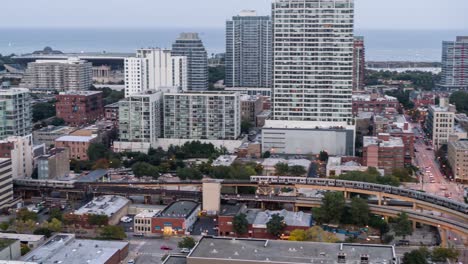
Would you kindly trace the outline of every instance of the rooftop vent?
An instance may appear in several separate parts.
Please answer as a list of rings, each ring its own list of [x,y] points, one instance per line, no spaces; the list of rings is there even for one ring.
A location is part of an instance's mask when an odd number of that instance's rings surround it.
[[[368,264],[369,262],[369,255],[365,254],[362,254],[360,258],[360,263],[363,264]]]
[[[346,263],[346,254],[341,252],[339,253],[338,254],[338,261],[336,262],[341,263]]]
[[[213,254],[217,254],[219,252],[215,249],[214,249],[210,252]]]

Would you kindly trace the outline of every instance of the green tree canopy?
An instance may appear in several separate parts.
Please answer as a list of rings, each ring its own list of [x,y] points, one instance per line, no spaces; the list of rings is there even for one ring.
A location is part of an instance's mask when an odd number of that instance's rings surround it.
[[[26,208],[22,208],[17,212],[16,217],[16,219],[23,221],[31,220],[34,221],[38,221],[38,217],[37,213],[32,212],[30,211]]]
[[[435,262],[446,262],[447,258],[448,259],[452,261],[456,261],[459,255],[459,251],[453,248],[447,248],[437,247],[432,250],[431,259]]]
[[[273,167],[275,167],[275,171],[276,175],[280,175],[279,176],[283,175],[288,175],[289,171],[289,165],[286,163],[278,163]]]
[[[158,178],[159,176],[159,168],[148,163],[144,162],[137,162],[132,166],[132,170],[136,177],[151,176],[149,177]]]
[[[457,92],[453,92],[450,97],[450,103],[454,104],[455,105],[458,112],[462,112],[463,113],[468,114],[468,92],[464,91],[455,91]]]
[[[395,235],[397,236],[401,236],[405,239],[406,235],[411,235],[413,231],[412,224],[408,217],[408,215],[404,212],[401,213],[397,215],[399,216],[396,218],[396,222],[394,226]]]
[[[273,214],[270,219],[267,223],[267,232],[271,234],[276,237],[280,237],[283,231],[286,227],[286,223],[284,221],[284,217],[279,215],[280,214]]]
[[[370,211],[369,206],[366,200],[357,197],[353,197],[351,201],[350,208],[350,210],[351,218],[354,224],[362,226],[368,224],[369,220],[369,215]]]
[[[246,234],[248,230],[248,222],[245,214],[241,213],[241,214],[236,215],[233,220],[233,230],[236,234],[241,235]]]
[[[426,248],[421,248],[419,249],[410,251],[410,252],[405,253],[403,258],[402,260],[403,264],[428,264],[428,260],[430,256],[430,251]]]
[[[32,108],[33,122],[37,122],[54,116],[56,115],[55,100],[54,101],[37,103],[38,104],[34,104]]]
[[[108,225],[108,220],[109,220],[107,215],[103,215],[92,214],[88,215],[88,224],[92,226],[101,226]]]
[[[182,240],[178,242],[178,247],[181,248],[185,248],[192,249],[196,244],[196,242],[194,238],[186,236]]]
[[[104,240],[122,240],[126,238],[127,237],[123,227],[121,226],[117,226],[107,225],[109,226],[104,226],[101,230],[100,234],[100,238]]]
[[[306,169],[302,166],[298,165],[294,165],[289,167],[289,175],[296,176],[301,176],[307,173]]]
[[[345,199],[343,193],[339,192],[327,192],[322,199],[322,203],[321,207],[316,209],[317,215],[317,220],[323,223],[339,223],[345,206]]]
[[[109,150],[104,144],[98,143],[91,143],[87,151],[87,154],[90,161],[94,161],[93,162],[103,158],[107,159],[109,155]]]
[[[43,235],[48,238],[52,236],[53,231],[46,227],[40,227],[35,230],[34,230],[33,234],[36,235]]]
[[[177,174],[180,179],[183,180],[189,179],[192,180],[201,180],[203,177],[202,173],[196,168],[190,168],[186,167],[188,168],[180,168],[177,170]]]

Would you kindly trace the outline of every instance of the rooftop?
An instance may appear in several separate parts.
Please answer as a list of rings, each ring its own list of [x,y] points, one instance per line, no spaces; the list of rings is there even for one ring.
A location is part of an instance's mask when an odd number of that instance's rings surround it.
[[[139,213],[136,216],[135,214],[135,218],[151,218],[157,215],[160,211],[161,210],[143,210],[143,211]]]
[[[116,103],[110,104],[103,106],[106,108],[118,108],[119,107],[119,103],[117,101]]]
[[[354,130],[356,126],[349,125],[345,122],[331,122],[309,121],[295,121],[273,120],[267,120],[265,124],[264,128],[283,129],[298,129],[302,130],[311,129],[322,129],[341,130],[346,129],[350,130]]]
[[[363,146],[366,147],[367,147],[371,145],[377,145],[380,147],[404,147],[404,144],[402,138],[398,137],[390,137],[389,140],[384,140],[380,139],[377,137],[373,137],[365,136],[364,139]],[[382,134],[383,133],[379,134],[382,135]]]
[[[30,252],[22,258],[22,260],[46,264],[57,264],[61,263],[66,264],[79,264],[83,263],[94,264],[100,264],[105,263],[115,254],[119,251],[124,249],[128,244],[128,242],[116,241],[108,241],[92,240],[76,239],[74,234],[58,234],[51,238],[46,243]]]
[[[0,233],[0,238],[3,239],[16,239],[21,241],[36,242],[44,239],[44,236],[42,235],[21,234],[12,233]]]
[[[50,60],[44,59],[36,60],[35,63],[40,64],[52,63],[67,64],[83,64],[88,62],[77,57],[69,57],[69,58],[61,60]]]
[[[71,90],[73,91],[60,92],[59,95],[74,95],[85,96],[89,96],[98,94],[102,94],[102,92],[100,91],[94,91],[76,90]]]
[[[457,149],[461,150],[465,150],[468,151],[468,140],[459,140],[461,141],[450,142],[449,144],[456,148]]]
[[[0,238],[0,251],[8,247],[16,241],[17,239]]]
[[[205,237],[204,236],[188,256],[188,258],[221,259],[228,259],[234,261],[248,261],[251,263],[269,262],[267,263],[302,263],[333,264],[338,263],[338,255],[344,255],[348,264],[360,264],[362,257],[368,257],[368,263],[396,263],[396,255],[392,246],[334,243],[298,242],[277,240],[249,239],[217,238]]]
[[[277,214],[283,217],[285,222],[287,226],[306,227],[310,227],[312,224],[312,215],[308,213],[300,212],[294,212],[288,211],[284,209],[280,211],[273,211],[265,210],[267,211],[258,212],[253,223],[253,228],[266,228],[266,225],[273,215]]]
[[[130,203],[130,200],[124,197],[111,195],[100,196],[95,198],[90,202],[78,209],[74,211],[74,215],[94,214],[99,215],[106,215],[110,217],[115,213],[125,206]]]
[[[255,102],[261,98],[258,96],[256,96],[243,94],[240,97],[241,101],[251,102]]]
[[[355,101],[394,101],[394,102],[398,101],[396,97],[389,96],[387,95],[381,96],[374,94],[353,94],[352,96],[352,100]]]
[[[91,172],[84,176],[79,178],[78,181],[79,182],[97,182],[108,174],[108,170],[103,169],[99,169],[97,170],[91,171]]]
[[[171,255],[162,263],[165,264],[186,264],[187,262],[187,260],[185,256],[175,256]]]
[[[180,200],[182,201],[177,201],[172,203],[157,215],[157,217],[172,218],[187,218],[198,206],[199,208],[199,203],[193,201],[187,200]]]
[[[272,158],[266,158],[262,163],[263,166],[266,167],[272,167],[279,163],[285,163],[289,165],[290,166],[301,166],[305,168],[307,170],[309,167],[311,163],[311,161],[306,159],[292,159]]]
[[[40,132],[55,133],[62,132],[67,133],[72,131],[76,129],[68,126],[48,126],[43,128],[42,128],[36,131]]]
[[[54,141],[71,142],[90,142],[96,138],[95,136],[63,136],[58,138]]]
[[[230,166],[237,158],[237,156],[233,155],[221,155],[223,156],[219,156],[215,161],[214,159],[212,166]]]
[[[223,204],[225,205],[221,205],[221,209],[219,213],[219,216],[235,216],[241,212],[245,207],[245,205],[243,204],[234,204],[236,205],[228,204]]]

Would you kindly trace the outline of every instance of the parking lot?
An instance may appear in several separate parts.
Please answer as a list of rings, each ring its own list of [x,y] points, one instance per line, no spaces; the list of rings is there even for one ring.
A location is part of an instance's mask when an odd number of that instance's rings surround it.
[[[126,263],[131,259],[135,260],[135,264],[143,264],[162,263],[162,257],[168,254],[179,254],[180,250],[178,249],[177,244],[181,239],[176,237],[156,238],[139,238],[129,237],[129,241],[130,245],[129,250],[129,254],[127,258],[124,263]],[[161,246],[167,246],[173,250],[161,250]]]

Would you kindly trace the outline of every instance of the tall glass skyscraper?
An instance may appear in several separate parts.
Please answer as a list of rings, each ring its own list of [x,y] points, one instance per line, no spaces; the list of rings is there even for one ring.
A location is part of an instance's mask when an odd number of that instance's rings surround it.
[[[306,121],[333,122],[345,122],[350,123],[352,116],[353,53],[354,0],[274,0],[272,5],[273,39],[273,114],[275,120]]]
[[[188,90],[195,91],[202,91],[208,89],[208,61],[207,52],[202,42],[197,33],[182,33],[177,40],[173,43],[172,48],[172,56],[183,56],[187,57],[187,84]]]
[[[257,16],[256,11],[242,11],[238,16],[234,16],[231,20],[226,22],[226,76],[225,85],[228,87],[271,87],[272,83],[272,33],[271,20],[269,16]]]

